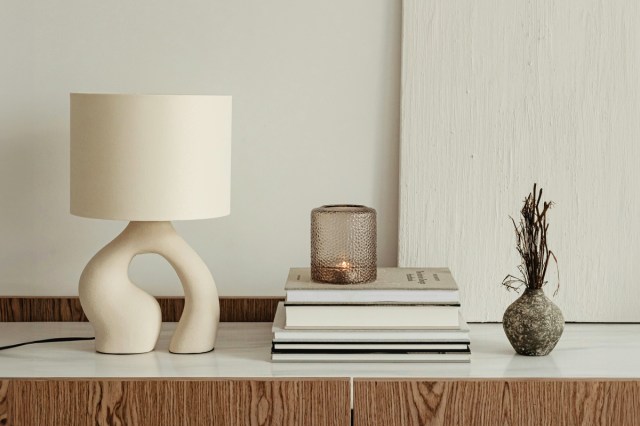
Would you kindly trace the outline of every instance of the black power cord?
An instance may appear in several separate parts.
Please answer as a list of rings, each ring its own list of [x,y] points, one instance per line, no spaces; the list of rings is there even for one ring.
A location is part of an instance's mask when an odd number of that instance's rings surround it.
[[[95,337],[62,337],[58,338],[52,338],[32,341],[24,342],[6,346],[0,346],[0,350],[5,350],[22,346],[33,344],[44,343],[59,342],[78,341],[91,340],[95,340]]]

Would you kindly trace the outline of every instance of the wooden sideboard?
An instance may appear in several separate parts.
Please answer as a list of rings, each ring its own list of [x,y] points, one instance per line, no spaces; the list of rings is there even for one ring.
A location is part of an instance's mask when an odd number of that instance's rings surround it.
[[[147,354],[114,356],[94,353],[92,341],[63,342],[27,346],[0,352],[0,425],[84,425],[93,424],[164,425],[474,425],[640,425],[640,324],[567,324],[564,337],[552,354],[546,357],[523,357],[514,354],[498,324],[471,324],[472,362],[468,364],[413,364],[371,363],[337,364],[271,363],[269,359],[270,343],[270,324],[266,322],[229,322],[221,324],[216,350],[206,355],[176,355],[168,353],[168,345],[175,323],[164,323],[156,351]],[[92,336],[92,329],[87,322],[0,322],[0,345],[48,337]],[[222,306],[233,306],[237,318],[242,319],[239,306],[258,306],[263,315],[269,314],[271,302],[224,302]],[[13,316],[24,303],[13,301]]]

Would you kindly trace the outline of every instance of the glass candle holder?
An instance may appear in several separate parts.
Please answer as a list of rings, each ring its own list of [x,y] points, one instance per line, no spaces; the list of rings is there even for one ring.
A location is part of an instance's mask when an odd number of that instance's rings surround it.
[[[313,281],[337,284],[346,284],[363,283],[375,281],[377,276],[377,242],[376,213],[375,209],[359,205],[326,205],[312,210],[311,215],[311,277]]]

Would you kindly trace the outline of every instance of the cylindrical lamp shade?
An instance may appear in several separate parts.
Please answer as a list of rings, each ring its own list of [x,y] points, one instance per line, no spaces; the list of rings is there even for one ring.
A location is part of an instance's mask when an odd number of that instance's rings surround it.
[[[375,209],[359,205],[326,205],[321,207],[313,209],[311,215],[311,277],[313,281],[337,284],[354,284],[375,281],[377,274],[377,236],[376,213]]]
[[[164,221],[212,218],[228,215],[230,210],[230,175],[232,100],[230,96],[71,94],[70,120],[71,136],[71,213],[78,216],[105,219],[140,221]]]

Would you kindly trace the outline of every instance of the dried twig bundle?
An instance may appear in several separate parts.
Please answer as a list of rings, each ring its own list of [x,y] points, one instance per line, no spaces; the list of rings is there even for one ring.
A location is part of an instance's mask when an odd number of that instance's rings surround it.
[[[547,233],[549,225],[547,221],[547,213],[553,202],[542,202],[541,208],[542,188],[537,194],[537,187],[535,183],[532,191],[524,201],[519,224],[511,217],[516,235],[516,247],[521,257],[521,264],[517,267],[522,277],[517,277],[510,274],[503,279],[502,284],[509,289],[518,291],[523,284],[528,289],[541,289],[546,283],[545,278],[550,259],[555,262],[558,275],[558,283],[554,295],[559,291],[559,273],[556,256],[547,246]]]

